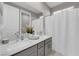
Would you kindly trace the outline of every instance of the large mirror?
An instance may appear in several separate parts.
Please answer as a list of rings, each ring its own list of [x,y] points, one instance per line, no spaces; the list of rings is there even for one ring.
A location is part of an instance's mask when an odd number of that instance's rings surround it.
[[[22,34],[27,33],[32,33],[32,27],[31,22],[32,24],[31,18],[31,14],[23,10],[21,10],[21,33],[24,33]]]
[[[0,41],[1,39],[1,30],[2,26],[1,28],[2,22],[2,3],[0,3]]]
[[[2,3],[0,1],[0,26],[2,23],[2,11],[3,7],[2,9]]]
[[[24,34],[24,33],[30,33],[31,34],[32,33],[32,25],[31,25],[32,21],[31,21],[31,13],[29,13],[25,11],[20,9],[13,6],[11,6],[7,4],[4,4],[2,6],[3,7],[3,13],[2,16],[1,16],[1,11],[0,11],[0,21],[1,23],[0,23],[2,27],[2,29],[0,30],[0,32],[2,32],[2,33],[0,33],[2,36],[0,36],[1,38],[0,39],[2,42],[3,40],[12,40],[13,41],[13,40],[18,40],[21,39],[20,35]],[[2,17],[2,22],[1,22],[1,17]],[[2,23],[2,24],[1,23]]]
[[[2,26],[1,24],[2,28],[2,31],[1,29],[2,35],[1,33],[2,37],[2,40],[6,39],[6,40],[10,39],[8,40],[14,40],[15,36],[16,38],[15,34],[19,32],[19,9],[15,7],[5,4],[2,5],[3,9],[3,12],[2,19],[3,17],[2,22]],[[1,19],[0,18],[0,20],[1,20]]]

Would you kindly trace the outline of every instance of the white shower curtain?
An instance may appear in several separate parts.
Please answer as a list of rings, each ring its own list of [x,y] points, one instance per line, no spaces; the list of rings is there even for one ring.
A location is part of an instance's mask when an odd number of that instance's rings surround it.
[[[55,33],[55,40],[54,38],[55,46],[55,50],[60,53],[64,55],[65,53],[66,46],[65,48],[66,40],[65,42],[66,38],[66,12],[62,12],[64,11],[60,12],[54,15],[54,19],[55,17],[53,24],[54,22],[54,27],[55,27],[53,32]]]
[[[45,18],[46,30],[46,34],[52,35],[53,39],[53,43],[52,44],[53,50],[54,50],[62,54],[62,55],[71,56],[79,56],[79,45],[78,47],[79,43],[79,9],[77,8],[72,8],[70,9],[61,11],[56,13],[51,16],[49,16]]]
[[[53,15],[54,16],[53,29],[53,33],[55,34],[54,43],[54,49],[58,52],[64,55],[79,55],[79,45],[78,47],[79,41],[79,9],[75,8],[76,9],[65,10],[67,11],[62,11]]]
[[[78,55],[79,57],[79,45],[78,47],[79,41],[79,9],[76,8],[71,11],[68,11],[68,15],[67,24],[68,25],[67,28],[67,50],[65,51],[67,51],[66,55]]]
[[[57,50],[56,51],[63,54],[64,56],[65,52],[65,46],[66,40],[65,42],[66,38],[65,40],[66,36],[66,12],[60,12],[56,14],[55,15],[49,16],[45,18],[46,30],[46,34],[48,35],[52,35],[53,39],[52,42],[53,40],[52,45],[53,50]]]

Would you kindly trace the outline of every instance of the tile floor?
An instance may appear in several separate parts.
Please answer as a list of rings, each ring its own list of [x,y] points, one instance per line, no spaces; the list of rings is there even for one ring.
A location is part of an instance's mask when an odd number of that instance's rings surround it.
[[[55,51],[51,51],[53,52],[48,55],[50,56],[63,56],[63,55]]]

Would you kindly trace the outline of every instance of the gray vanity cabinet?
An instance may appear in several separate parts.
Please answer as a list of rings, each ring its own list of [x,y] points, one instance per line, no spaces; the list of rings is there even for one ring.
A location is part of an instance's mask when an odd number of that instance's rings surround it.
[[[33,46],[22,51],[18,53],[14,54],[14,56],[37,56],[37,45]]]
[[[37,52],[34,52],[29,55],[27,56],[37,56]]]
[[[30,47],[30,51],[28,48],[29,52],[29,55],[27,56],[37,56],[37,45],[36,45],[32,47]]]
[[[47,38],[49,39],[45,40],[45,56],[48,56],[52,51],[52,38]]]
[[[47,56],[51,53],[49,52],[52,52],[52,37],[49,38],[33,46],[29,48],[24,49],[26,50],[21,51],[18,53],[14,54],[14,56]]]
[[[44,41],[40,43],[38,45],[38,56],[44,56]]]

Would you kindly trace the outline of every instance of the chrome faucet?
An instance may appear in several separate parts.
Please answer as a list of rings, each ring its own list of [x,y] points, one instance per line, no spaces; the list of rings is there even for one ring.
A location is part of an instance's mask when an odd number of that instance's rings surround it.
[[[19,33],[17,33],[19,32],[15,33],[16,37],[19,38]]]
[[[24,40],[24,37],[22,33],[21,36],[21,40]]]

